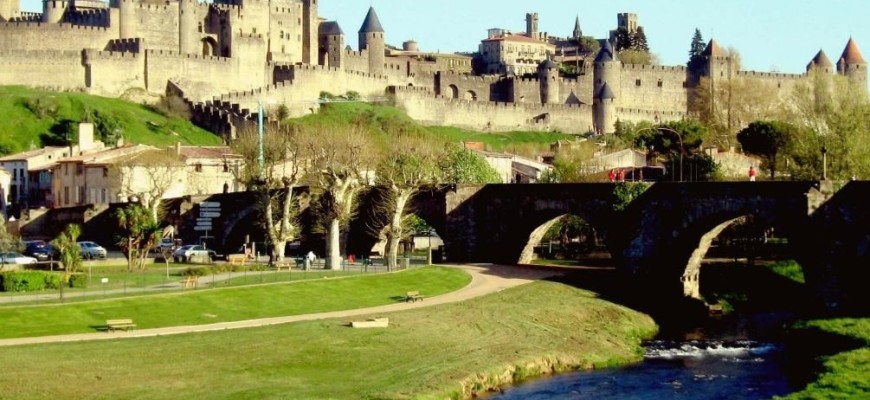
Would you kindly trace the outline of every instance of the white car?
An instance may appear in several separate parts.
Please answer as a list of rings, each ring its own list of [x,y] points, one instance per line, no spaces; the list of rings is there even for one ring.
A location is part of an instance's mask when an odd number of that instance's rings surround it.
[[[2,252],[0,255],[0,263],[7,264],[33,264],[37,262],[36,258],[26,256],[20,253],[14,252]]]
[[[105,259],[107,255],[107,250],[101,246],[94,242],[90,241],[82,241],[77,243],[79,246],[82,258],[85,259],[92,259],[96,258]]]
[[[215,251],[206,249],[203,245],[184,245],[176,250],[173,254],[173,258],[175,262],[188,262],[193,257],[208,257],[212,262],[216,257]]]

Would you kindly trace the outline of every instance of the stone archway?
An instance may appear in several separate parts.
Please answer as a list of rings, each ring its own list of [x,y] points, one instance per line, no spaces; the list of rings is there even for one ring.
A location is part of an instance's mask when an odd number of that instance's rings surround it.
[[[217,56],[219,47],[216,40],[212,37],[206,37],[202,39],[202,55],[207,56]]]
[[[448,97],[452,99],[458,99],[459,97],[459,90],[457,86],[452,84],[448,86]]]
[[[470,90],[464,93],[464,100],[475,101],[479,100],[478,99],[476,92]]]

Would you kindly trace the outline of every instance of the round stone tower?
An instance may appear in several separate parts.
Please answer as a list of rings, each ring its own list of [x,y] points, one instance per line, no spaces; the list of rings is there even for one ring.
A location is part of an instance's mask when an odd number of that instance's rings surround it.
[[[44,0],[43,5],[43,9],[42,22],[49,23],[58,23],[62,22],[65,14],[69,6],[69,2],[64,0]]]
[[[866,88],[868,76],[867,69],[867,63],[864,59],[854,39],[850,38],[837,64],[837,69],[838,73],[847,77],[852,82]]]
[[[119,12],[119,38],[132,38],[137,37],[137,32],[138,28],[136,15],[136,11],[138,3],[138,0],[118,0]]]
[[[197,30],[196,17],[196,11],[198,4],[197,0],[179,0],[179,52],[183,54],[187,54],[196,52],[196,34]]]
[[[20,4],[19,0],[0,0],[0,21],[8,21],[12,19],[20,16]]]
[[[539,64],[537,71],[540,86],[541,98],[542,104],[559,104],[561,99],[560,95],[559,68],[557,64],[553,60],[549,58]]]
[[[610,42],[605,40],[603,45],[594,61],[593,68],[593,98],[599,94],[607,83],[610,91],[616,100],[621,96],[620,92],[622,63],[616,58],[616,54]]]
[[[379,75],[383,75],[385,70],[385,45],[384,30],[373,7],[371,6],[359,31],[359,51],[368,50],[369,73]]]
[[[593,101],[593,121],[596,134],[609,134],[615,132],[616,114],[616,97],[609,84],[606,81],[601,87],[599,91],[594,94]]]

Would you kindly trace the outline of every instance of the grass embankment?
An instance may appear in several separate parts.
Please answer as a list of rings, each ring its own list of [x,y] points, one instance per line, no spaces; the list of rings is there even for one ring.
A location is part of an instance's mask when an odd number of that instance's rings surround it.
[[[294,315],[369,307],[393,303],[408,290],[419,290],[428,297],[456,290],[470,283],[470,277],[464,272],[451,268],[428,267],[393,274],[351,277],[347,279],[323,279],[296,283],[197,291],[63,305],[8,308],[0,308],[0,337],[7,338],[93,332],[108,319],[121,318],[133,318],[140,329],[172,326],[204,324],[249,319]]]
[[[483,142],[487,150],[497,152],[507,152],[531,157],[549,150],[550,145],[559,140],[574,140],[575,136],[553,132],[504,132],[496,133],[480,132],[452,127],[422,126],[395,107],[362,103],[333,103],[324,105],[318,113],[294,120],[295,123],[324,125],[329,126],[336,125],[359,124],[366,127],[373,140],[384,145],[399,132],[415,132],[428,137],[435,143],[457,143],[465,141],[474,141]]]
[[[185,144],[196,145],[220,145],[223,141],[213,134],[197,127],[187,120],[167,117],[152,111],[143,105],[119,99],[108,98],[75,92],[54,92],[18,86],[0,86],[0,118],[9,128],[0,138],[0,147],[12,153],[42,147],[40,135],[48,132],[56,125],[65,120],[81,122],[88,112],[112,116],[116,118],[125,141],[129,143],[135,143],[166,147],[179,141]]]
[[[211,399],[237,398],[350,399],[430,399],[461,398],[484,388],[552,370],[611,365],[640,358],[640,340],[653,334],[656,326],[649,317],[596,298],[596,294],[558,283],[542,281],[464,302],[389,314],[389,329],[358,330],[343,326],[347,321],[327,320],[251,329],[93,343],[80,343],[0,348],[0,359],[13,368],[0,376],[4,399],[86,398]],[[324,297],[357,298],[357,294],[338,289],[335,281],[317,291],[280,298],[280,302],[317,303]],[[274,300],[260,308],[275,307]],[[177,312],[183,312],[185,306],[177,306]]]
[[[870,398],[870,318],[862,319],[843,319],[817,320],[806,323],[803,329],[814,329],[852,339],[857,343],[859,348],[830,356],[824,357],[823,365],[825,370],[815,381],[811,383],[803,390],[781,398],[786,400],[821,399],[865,399]]]

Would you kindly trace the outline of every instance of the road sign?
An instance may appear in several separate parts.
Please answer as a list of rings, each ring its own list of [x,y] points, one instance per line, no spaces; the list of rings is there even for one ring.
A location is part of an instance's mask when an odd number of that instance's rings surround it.
[[[212,227],[210,226],[195,226],[194,229],[196,231],[208,231],[212,230]]]
[[[202,208],[220,208],[220,202],[202,202],[198,205]]]
[[[200,217],[203,218],[215,218],[220,217],[220,213],[218,212],[209,212],[201,211],[200,213]]]
[[[212,226],[212,222],[210,221],[198,221],[196,225],[197,226],[206,226],[210,227]]]

